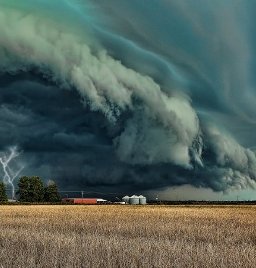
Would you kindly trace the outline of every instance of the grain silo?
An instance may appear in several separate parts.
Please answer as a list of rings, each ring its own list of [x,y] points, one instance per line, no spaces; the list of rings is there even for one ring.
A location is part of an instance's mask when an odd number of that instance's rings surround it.
[[[140,204],[139,197],[139,196],[134,195],[130,197],[129,200],[129,204],[134,205]]]
[[[124,196],[122,199],[122,201],[126,203],[127,204],[129,204],[129,201],[130,197],[128,196]]]
[[[139,197],[139,204],[144,205],[146,204],[146,197],[145,197],[141,195]]]

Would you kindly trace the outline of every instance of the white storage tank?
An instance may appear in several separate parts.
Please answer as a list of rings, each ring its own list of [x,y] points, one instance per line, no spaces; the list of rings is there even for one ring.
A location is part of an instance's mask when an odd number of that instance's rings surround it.
[[[145,197],[141,195],[139,197],[139,204],[144,205],[146,204],[146,197]]]
[[[129,204],[129,201],[130,197],[128,196],[124,196],[122,199],[122,201],[126,203],[127,204]]]
[[[130,197],[129,200],[129,204],[134,205],[140,204],[139,197],[139,196],[134,195]]]

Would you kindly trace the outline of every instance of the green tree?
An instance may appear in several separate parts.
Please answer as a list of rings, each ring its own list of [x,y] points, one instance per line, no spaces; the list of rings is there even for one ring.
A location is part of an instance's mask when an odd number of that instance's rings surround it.
[[[29,177],[25,176],[21,178],[20,179],[18,183],[19,191],[18,189],[19,199],[22,202],[42,202],[44,199],[44,186],[42,181],[39,176],[35,176]]]
[[[0,182],[0,202],[4,202],[8,201],[8,198],[7,197],[5,184],[2,182]]]
[[[47,184],[46,188],[45,186],[44,197],[44,201],[49,202],[60,202],[61,198],[59,193],[58,190],[57,184],[53,181],[50,180]]]

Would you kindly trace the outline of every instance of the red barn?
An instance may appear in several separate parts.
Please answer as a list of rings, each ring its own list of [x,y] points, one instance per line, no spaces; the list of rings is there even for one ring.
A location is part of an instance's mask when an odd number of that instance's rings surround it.
[[[97,198],[63,198],[62,201],[63,203],[78,204],[97,204]]]

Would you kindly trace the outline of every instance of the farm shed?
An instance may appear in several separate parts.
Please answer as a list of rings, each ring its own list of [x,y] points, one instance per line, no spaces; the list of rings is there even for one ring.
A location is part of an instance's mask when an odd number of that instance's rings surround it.
[[[63,203],[78,204],[103,204],[107,202],[108,201],[100,198],[63,198],[62,201]]]
[[[78,204],[97,204],[97,198],[63,198],[62,201],[63,203]]]

